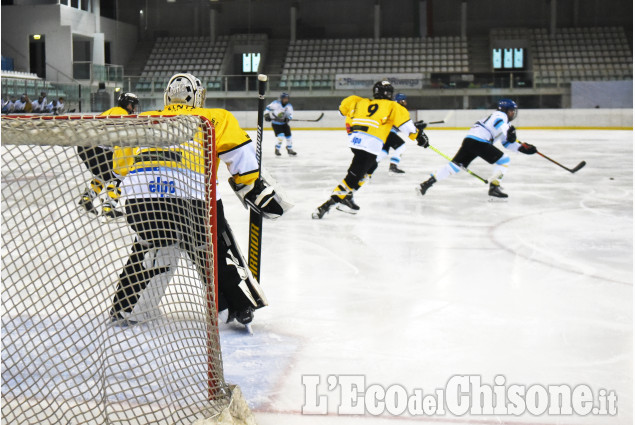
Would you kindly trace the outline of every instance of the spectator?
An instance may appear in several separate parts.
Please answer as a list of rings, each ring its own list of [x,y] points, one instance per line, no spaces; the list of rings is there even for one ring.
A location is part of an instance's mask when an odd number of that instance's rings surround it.
[[[42,105],[47,105],[48,104],[47,93],[44,91],[42,91],[39,96],[43,98],[43,102]],[[44,106],[43,107],[44,110]]]
[[[25,92],[20,98],[19,100],[15,102],[14,107],[14,112],[25,112],[30,113],[32,110],[32,104]]]
[[[64,113],[66,108],[64,103],[64,99],[63,97],[59,97],[58,101],[57,114],[61,115],[62,114]]]
[[[40,113],[44,112],[43,109],[45,109],[46,105],[44,98],[41,94],[37,100],[32,102],[32,112],[35,113]]]
[[[47,105],[45,113],[46,112],[48,112],[53,114],[56,115],[58,114],[58,101],[54,99]]]
[[[11,113],[14,111],[16,99],[15,96],[11,96],[11,98],[5,103],[4,101],[1,112],[4,113]]]

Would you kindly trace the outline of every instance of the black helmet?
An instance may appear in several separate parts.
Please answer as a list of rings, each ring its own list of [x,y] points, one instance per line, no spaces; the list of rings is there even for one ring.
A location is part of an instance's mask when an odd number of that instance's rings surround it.
[[[392,85],[389,81],[385,80],[384,81],[380,81],[376,83],[373,87],[373,95],[375,99],[385,99],[392,100],[393,96],[394,89]]]
[[[132,107],[133,111],[138,104],[139,104],[139,100],[135,93],[122,93],[119,97],[117,103],[118,106],[122,108],[127,109],[128,104],[132,105]]]

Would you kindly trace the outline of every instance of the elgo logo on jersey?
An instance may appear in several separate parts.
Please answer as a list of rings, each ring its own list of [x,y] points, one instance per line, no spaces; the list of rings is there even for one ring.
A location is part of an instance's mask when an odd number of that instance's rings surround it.
[[[175,194],[176,192],[175,181],[162,181],[160,177],[156,177],[156,181],[151,181],[148,185],[149,191],[152,193],[159,193],[161,198],[168,194]]]

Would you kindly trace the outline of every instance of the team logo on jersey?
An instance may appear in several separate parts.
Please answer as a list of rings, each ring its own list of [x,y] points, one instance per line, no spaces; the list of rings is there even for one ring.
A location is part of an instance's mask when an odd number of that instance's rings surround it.
[[[152,193],[159,193],[161,197],[165,197],[166,194],[175,194],[176,192],[175,181],[162,181],[160,177],[156,177],[156,181],[151,181],[148,185],[149,191]]]

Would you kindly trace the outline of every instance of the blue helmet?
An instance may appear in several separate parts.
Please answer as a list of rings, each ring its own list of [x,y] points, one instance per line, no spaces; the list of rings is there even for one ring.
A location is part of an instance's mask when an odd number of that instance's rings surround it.
[[[287,98],[289,98],[289,94],[285,92],[282,92],[280,96],[280,99]]]
[[[510,111],[513,111],[513,115],[510,119],[510,121],[516,118],[517,114],[518,108],[517,104],[513,100],[505,98],[501,99],[500,99],[497,105],[497,111],[501,111],[506,113]]]
[[[395,101],[399,102],[407,100],[407,96],[405,94],[401,93],[397,93],[394,98]]]

